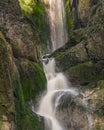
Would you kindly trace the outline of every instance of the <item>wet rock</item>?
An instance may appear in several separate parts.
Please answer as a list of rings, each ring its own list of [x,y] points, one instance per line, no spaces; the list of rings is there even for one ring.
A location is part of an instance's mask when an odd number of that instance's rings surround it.
[[[88,4],[85,8],[89,10],[89,13],[87,19],[88,20],[84,29],[81,29],[75,30],[72,37],[76,38],[76,40],[74,39],[75,44],[71,45],[73,46],[68,45],[68,47],[64,47],[60,49],[59,49],[52,54],[52,56],[56,58],[56,62],[58,66],[58,69],[63,71],[67,76],[70,81],[72,82],[74,87],[77,87],[84,92],[87,96],[85,98],[87,102],[83,105],[83,97],[77,97],[74,99],[69,100],[69,103],[67,100],[67,105],[58,111],[57,112],[57,118],[66,125],[64,126],[69,128],[72,130],[80,129],[83,130],[88,130],[86,129],[90,128],[93,130],[103,130],[104,126],[104,117],[103,119],[104,109],[103,101],[104,99],[103,94],[104,84],[103,86],[104,74],[104,32],[104,21],[104,0],[99,0],[97,1],[91,0],[88,7]],[[84,19],[83,14],[82,12],[81,18],[82,16],[82,22]],[[82,37],[78,34],[81,34],[82,32]],[[75,35],[80,37],[74,37]],[[67,44],[70,44],[71,40],[70,42]],[[85,3],[88,2],[87,0]],[[91,116],[88,115],[91,114]]]
[[[1,32],[0,35],[0,67],[1,69],[0,74],[1,72],[0,79],[0,121],[2,125],[0,125],[0,129],[3,130],[7,130],[5,129],[9,130],[13,128],[14,128],[14,118],[13,120],[15,111],[13,92],[13,90],[12,86],[13,88],[12,80],[14,79],[13,77],[15,73],[15,65],[13,60],[12,51],[10,46],[7,42]]]
[[[11,1],[13,0],[3,0],[5,1],[0,1],[0,31],[1,29],[0,36],[0,88],[0,129],[3,130],[16,130],[14,129],[23,130],[30,129],[28,130],[37,129],[43,129],[43,124],[39,122],[38,117],[32,113],[29,106],[29,102],[36,97],[36,93],[40,91],[45,86],[46,80],[43,71],[40,56],[41,58],[40,49],[40,44],[37,33],[35,30],[26,18],[22,16],[21,10],[19,4],[17,0]],[[42,82],[39,81],[42,80]],[[39,84],[37,83],[40,82]],[[35,122],[36,124],[33,123]]]

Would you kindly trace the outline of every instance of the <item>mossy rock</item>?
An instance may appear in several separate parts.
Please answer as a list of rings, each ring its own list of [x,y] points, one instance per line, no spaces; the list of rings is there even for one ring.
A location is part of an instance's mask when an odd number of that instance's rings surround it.
[[[96,123],[93,129],[94,130],[103,130],[104,126],[104,123],[100,121]]]
[[[34,29],[36,29],[37,33],[38,31],[38,36],[39,36],[42,49],[41,51],[44,53],[47,53],[45,52],[49,51],[50,45],[49,46],[50,41],[49,28],[49,23],[47,21],[48,18],[47,17],[46,11],[44,5],[43,7],[43,3],[39,0],[40,1],[36,0],[32,0],[28,1],[24,0],[19,0],[20,6],[22,10],[23,15],[26,17],[27,17],[28,20]]]
[[[44,89],[46,84],[46,80],[45,75],[43,71],[42,66],[40,63],[33,62],[25,59],[23,59],[15,61],[17,62],[17,64],[20,74],[20,80],[22,87],[25,100],[26,101],[32,100],[30,99],[33,98],[37,95]]]
[[[71,79],[75,82],[78,81],[77,83],[81,84],[95,82],[99,80],[102,80],[104,76],[104,72],[103,67],[99,66],[100,67],[96,66],[99,64],[93,64],[93,63],[89,61],[90,62],[87,62],[75,65],[76,66],[71,67],[67,70],[66,71],[66,72],[70,78]]]
[[[28,128],[30,130],[37,130],[37,129],[41,130],[45,129],[43,128],[43,124],[35,114],[33,116],[32,110],[31,108],[35,101],[36,96],[43,90],[46,84],[46,80],[42,67],[43,66],[39,63],[35,63],[37,62],[30,61],[26,59],[16,59],[17,69],[18,67],[19,73],[19,78],[16,82],[15,80],[15,87],[16,85],[15,91],[16,99],[15,97],[16,109],[16,118],[17,130],[19,129],[22,130],[26,130]],[[30,104],[32,100],[33,104]]]
[[[68,77],[71,77],[72,79],[79,80],[79,82],[89,82],[95,79],[94,78],[94,77],[92,69],[92,63],[90,62],[84,62],[86,63],[78,64],[77,65],[70,68],[65,72],[70,76]]]
[[[4,36],[1,31],[0,34],[0,130],[8,124],[10,125],[5,128],[10,129],[11,129],[12,126],[13,128],[14,116],[14,105],[13,88],[12,80],[13,78],[13,73],[14,67],[12,63],[11,65],[12,55],[11,50],[9,45]]]
[[[85,46],[83,42],[80,43],[74,46],[70,46],[70,44],[68,48],[67,45],[64,50],[64,47],[61,49],[55,51],[52,55],[54,58],[55,56],[56,61],[56,65],[60,67],[59,68],[62,70],[60,71],[65,71],[70,67],[77,65],[78,63],[82,63],[86,61],[88,61],[88,56],[86,51]]]

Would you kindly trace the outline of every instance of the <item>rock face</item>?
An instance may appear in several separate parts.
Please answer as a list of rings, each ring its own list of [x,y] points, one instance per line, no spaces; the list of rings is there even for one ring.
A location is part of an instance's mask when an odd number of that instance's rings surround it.
[[[8,45],[2,34],[0,32],[0,67],[1,69],[0,74],[1,72],[0,81],[0,122],[1,126],[0,124],[0,129],[8,130],[13,129],[14,125],[13,117],[14,111],[14,102],[13,91],[11,78],[11,76],[13,80],[13,78],[12,67],[14,66],[14,62],[11,61],[13,60],[11,56],[12,54],[12,52],[9,43]]]
[[[69,79],[73,84],[73,86],[77,87],[80,89],[89,96],[86,98],[87,102],[87,106],[85,109],[85,103],[83,107],[83,97],[77,97],[76,99],[72,99],[72,101],[70,104],[70,99],[69,97],[69,102],[63,104],[65,105],[62,110],[61,110],[56,114],[58,115],[62,115],[62,117],[60,117],[60,121],[65,120],[66,120],[67,123],[65,125],[72,130],[80,129],[81,130],[87,130],[86,123],[89,119],[90,120],[91,130],[103,130],[104,126],[103,121],[104,123],[104,107],[103,103],[104,101],[104,97],[102,94],[104,90],[104,83],[103,85],[104,79],[104,23],[104,0],[93,0],[87,1],[80,3],[81,1],[79,3],[80,12],[85,10],[88,10],[88,15],[87,15],[83,13],[80,15],[81,20],[82,19],[84,26],[83,25],[81,29],[73,30],[72,35],[70,35],[70,41],[67,45],[62,48],[61,48],[52,54],[56,59],[57,65],[67,76]],[[90,113],[92,117],[91,118],[85,115],[85,111],[87,111],[87,113]],[[87,21],[85,23],[84,21],[87,17]],[[81,124],[80,120],[84,122]],[[84,8],[82,11],[82,7],[84,7]],[[83,16],[87,16],[86,18]],[[56,117],[59,118],[58,116]]]
[[[32,0],[28,1],[24,0],[19,0],[23,15],[28,18],[28,20],[32,23],[33,27],[32,25],[33,29],[35,26],[36,31],[37,30],[42,49],[41,50],[43,54],[44,52],[44,54],[49,51],[50,45],[50,37],[49,24],[48,19],[46,13],[45,7],[43,5],[43,1],[39,0]]]
[[[22,17],[20,10],[20,6],[19,8],[17,0],[16,3],[12,2],[13,3],[8,3],[8,1],[3,1],[2,3],[1,1],[1,11],[0,15],[1,19],[1,29],[5,35],[5,37],[9,40],[7,41],[11,41],[10,43],[12,46],[14,55],[16,56],[14,57],[21,57],[25,58],[24,57],[29,59],[35,61],[38,59],[40,59],[39,54],[40,56],[39,52],[40,54],[39,40],[37,40],[38,38],[36,34],[33,30],[31,26],[29,26],[27,21],[26,19]],[[8,7],[8,4],[10,4],[10,7]],[[3,7],[5,8],[2,9],[2,7]],[[16,7],[14,6],[15,4],[16,6]]]
[[[46,82],[46,81],[42,68],[40,56],[41,56],[40,51],[40,45],[37,33],[33,28],[31,24],[28,22],[26,18],[22,16],[18,1],[16,0],[3,0],[5,1],[0,1],[0,31],[1,29],[0,36],[0,88],[0,130],[25,130],[27,129],[32,130],[43,129],[43,126],[41,122],[39,125],[39,121],[36,116],[32,114],[30,107],[31,105],[29,104],[33,104],[35,103],[31,101],[36,97],[36,93],[40,92],[44,87]]]
[[[90,4],[90,0],[85,0],[87,1],[81,0],[68,0],[70,1],[66,0],[68,3],[69,1],[70,8],[70,12],[74,22],[74,28],[85,27],[88,21],[89,13]]]

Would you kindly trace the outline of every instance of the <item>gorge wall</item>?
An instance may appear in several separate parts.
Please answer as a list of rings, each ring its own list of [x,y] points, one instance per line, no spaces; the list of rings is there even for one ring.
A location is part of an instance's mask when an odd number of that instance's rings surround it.
[[[87,103],[83,100],[83,96],[81,95],[74,99],[69,96],[62,97],[62,103],[60,104],[60,108],[56,115],[60,122],[64,123],[64,125],[72,130],[92,130],[103,130],[104,126],[104,87],[104,0],[76,0],[77,4],[72,2],[74,0],[65,0],[67,9],[68,18],[69,42],[64,46],[53,53],[52,56],[56,58],[58,69],[62,70],[68,78],[72,83],[74,87],[76,87],[84,92],[88,96],[86,97]],[[0,130],[43,130],[44,124],[40,121],[36,115],[31,112],[31,105],[35,104],[35,98],[43,89],[45,85],[46,81],[43,71],[41,63],[41,54],[39,36],[38,38],[39,31],[33,26],[33,21],[39,18],[37,14],[36,19],[33,13],[31,19],[29,16],[28,18],[22,15],[18,0],[4,0],[0,2],[0,74]],[[47,0],[44,0],[44,6],[48,8]],[[38,5],[36,10],[40,11],[40,7]],[[45,37],[41,29],[41,36]],[[47,26],[47,30],[49,33],[49,27]],[[88,116],[90,113],[91,117]]]
[[[64,72],[73,85],[74,86],[80,89],[87,95],[89,95],[86,99],[88,104],[84,103],[83,105],[83,97],[80,96],[75,99],[71,99],[70,97],[63,97],[63,101],[60,107],[63,107],[57,113],[57,118],[72,130],[80,129],[81,130],[86,130],[90,129],[97,130],[103,130],[104,126],[104,104],[103,106],[104,98],[103,94],[104,92],[104,34],[104,23],[103,25],[104,19],[104,1],[102,0],[96,0],[98,1],[92,0],[88,0],[84,1],[79,1],[77,13],[78,14],[77,29],[75,26],[73,21],[72,29],[74,27],[71,31],[69,35],[70,36],[70,40],[68,44],[67,44],[63,47],[55,51],[52,55],[52,56],[56,58],[56,60],[58,68]],[[90,113],[92,117],[88,118],[85,113],[87,109],[87,113]],[[90,121],[90,125],[91,126],[87,127],[86,123],[89,119]],[[72,12],[72,19],[75,20],[75,18]],[[68,100],[67,102],[64,102],[64,98]],[[72,7],[72,11],[74,10],[74,7]],[[60,118],[59,115],[63,115]],[[87,106],[85,108],[85,105],[86,104]]]
[[[43,129],[43,125],[39,121],[37,117],[31,112],[30,104],[34,104],[34,101],[32,101],[36,96],[36,94],[40,92],[44,87],[46,82],[41,63],[41,55],[40,44],[38,36],[36,31],[31,23],[27,18],[22,16],[21,10],[19,4],[20,3],[16,0],[3,0],[5,1],[0,1],[0,74],[0,126],[0,130],[27,130],[25,129],[33,130],[38,129],[42,130]]]

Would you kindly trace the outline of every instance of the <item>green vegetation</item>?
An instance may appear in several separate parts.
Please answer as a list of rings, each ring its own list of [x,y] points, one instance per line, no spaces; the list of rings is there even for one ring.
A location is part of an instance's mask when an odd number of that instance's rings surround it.
[[[10,57],[11,59],[10,55],[8,55],[9,50],[10,52],[9,48],[10,49],[6,40],[3,34],[0,31],[0,130],[3,129],[4,119],[3,121],[3,117],[4,115],[7,119],[8,120],[13,121],[13,118],[14,110],[12,104],[13,106],[12,101],[13,103],[12,92],[12,85],[10,81],[12,76],[13,76],[12,73],[12,71],[10,66],[11,62],[10,64]],[[10,114],[10,112],[13,113],[13,114]],[[10,108],[10,111],[9,110]]]
[[[74,76],[83,82],[88,82],[93,80],[94,78],[93,72],[90,70],[92,70],[92,66],[91,62],[84,62],[86,63],[79,64],[74,66],[70,68],[69,67],[68,73],[73,77]]]
[[[67,23],[69,35],[72,31],[73,29],[73,26],[74,22],[70,12],[70,4],[69,0],[66,0],[65,5],[65,9],[66,11]]]
[[[21,79],[22,79],[21,81],[23,89],[23,93],[24,95],[25,101],[29,101],[42,91],[44,89],[46,82],[45,76],[43,72],[42,65],[41,67],[38,63],[30,62],[29,61],[27,68],[28,69],[31,71],[27,72],[29,71],[26,72],[21,69],[20,72],[21,70]]]
[[[32,112],[30,108],[29,109],[29,104],[25,101],[24,97],[25,97],[23,93],[22,87],[20,83],[19,84],[19,80],[17,83],[18,87],[17,85],[18,88],[16,92],[17,96],[15,99],[16,112],[15,113],[15,120],[17,127],[16,126],[17,130],[21,129],[19,130],[24,130],[28,129],[31,130],[35,130],[40,129],[38,130],[43,130],[43,126],[42,122],[39,122],[39,120],[37,116],[32,114]]]
[[[38,63],[28,61],[25,61],[25,64],[20,64],[20,61],[16,60],[17,64],[20,73],[20,77],[17,77],[18,80],[15,80],[14,83],[16,87],[15,86],[15,91],[16,99],[15,97],[16,109],[16,116],[15,120],[17,125],[17,129],[24,130],[28,129],[31,130],[43,130],[43,123],[39,121],[38,117],[32,113],[30,102],[33,100],[35,101],[35,97],[42,91],[45,86],[46,82],[45,76],[43,72],[42,66]]]
[[[67,73],[72,77],[76,78],[77,79],[82,83],[84,83],[89,82],[87,83],[92,82],[96,82],[100,80],[103,80],[104,74],[104,73],[103,69],[98,72],[96,70],[96,63],[95,65],[89,61],[90,62],[81,63],[69,68],[66,72]]]
[[[29,20],[30,19],[33,25],[34,29],[36,29],[36,31],[37,31],[41,42],[42,50],[46,50],[47,41],[49,37],[48,38],[49,34],[48,29],[47,25],[48,27],[47,21],[47,17],[44,7],[40,1],[40,0],[39,1],[35,0],[18,0],[20,1],[20,5],[23,13],[25,17],[26,16]]]

